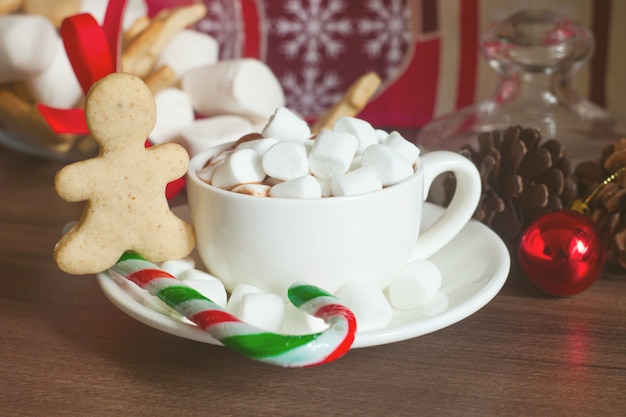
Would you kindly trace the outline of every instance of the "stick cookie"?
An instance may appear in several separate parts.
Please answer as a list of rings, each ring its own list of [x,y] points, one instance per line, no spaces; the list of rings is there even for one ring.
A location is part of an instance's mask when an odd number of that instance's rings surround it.
[[[318,133],[324,129],[332,129],[336,120],[343,116],[348,116],[353,117],[359,114],[368,103],[372,96],[375,94],[381,83],[381,79],[375,72],[369,72],[356,80],[349,88],[338,102],[329,109],[311,126],[311,133]]]
[[[148,87],[139,77],[125,73],[113,73],[103,78],[92,86],[86,100],[85,115],[92,137],[101,145],[98,157],[67,165],[55,176],[55,187],[60,197],[70,202],[87,201],[82,217],[76,225],[59,240],[54,251],[55,260],[62,271],[74,274],[88,274],[101,272],[113,266],[125,251],[132,250],[154,262],[186,257],[196,244],[193,229],[170,211],[165,195],[166,184],[185,174],[189,160],[187,153],[180,145],[169,143],[144,149],[144,142],[156,121],[156,105]]]

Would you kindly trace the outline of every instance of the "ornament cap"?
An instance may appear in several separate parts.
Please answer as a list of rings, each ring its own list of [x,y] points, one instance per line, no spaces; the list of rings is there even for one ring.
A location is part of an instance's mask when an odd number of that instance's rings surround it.
[[[587,202],[582,200],[583,199],[575,199],[571,204],[570,208],[571,210],[581,214],[586,214],[589,208]]]

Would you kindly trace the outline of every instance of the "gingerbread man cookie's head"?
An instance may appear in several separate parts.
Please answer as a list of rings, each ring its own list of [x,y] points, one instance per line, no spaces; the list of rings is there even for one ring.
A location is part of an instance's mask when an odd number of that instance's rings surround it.
[[[73,228],[64,235],[55,247],[55,260],[61,269],[71,274],[87,274],[100,272],[112,267],[125,251],[135,251],[154,263],[187,256],[194,247],[195,239],[192,227],[171,213],[165,194],[166,184],[184,176],[190,158],[182,145],[167,143],[145,148],[144,143],[155,123],[156,106],[150,90],[139,77],[126,73],[114,73],[108,75],[93,85],[87,97],[85,115],[91,134],[101,146],[100,154],[96,157],[71,164],[63,168],[55,177],[55,187],[58,194],[67,201],[87,201],[82,217]]]
[[[129,74],[117,73],[106,77],[95,83],[90,89],[85,107],[85,115],[89,123],[89,128],[92,135],[105,151],[111,148],[121,147],[144,146],[145,139],[149,136],[156,122],[156,105],[151,92],[145,83],[138,77]]]

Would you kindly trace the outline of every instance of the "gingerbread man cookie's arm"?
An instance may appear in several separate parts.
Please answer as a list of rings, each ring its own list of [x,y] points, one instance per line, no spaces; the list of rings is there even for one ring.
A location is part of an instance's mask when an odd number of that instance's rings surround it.
[[[186,150],[179,145],[172,143],[163,143],[147,149],[147,150],[156,160],[166,161],[168,170],[171,174],[171,178],[168,178],[168,181],[173,181],[186,174],[189,161],[189,156]],[[160,171],[164,168],[160,166],[155,167]]]
[[[70,202],[77,202],[86,200],[92,194],[97,181],[99,169],[101,164],[95,159],[80,161],[66,166],[57,173],[54,181],[57,194],[63,199]]]

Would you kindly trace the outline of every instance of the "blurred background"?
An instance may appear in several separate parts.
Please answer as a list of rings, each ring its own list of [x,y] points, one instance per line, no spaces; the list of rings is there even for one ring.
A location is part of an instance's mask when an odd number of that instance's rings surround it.
[[[361,115],[375,125],[411,128],[421,126],[435,117],[472,104],[493,94],[498,77],[480,53],[480,36],[493,21],[500,20],[523,8],[549,8],[591,29],[596,39],[596,49],[591,61],[576,73],[576,85],[580,94],[594,103],[606,108],[619,118],[626,118],[626,56],[623,43],[626,39],[626,2],[606,0],[547,0],[539,1],[493,0],[203,0],[208,7],[207,16],[196,25],[196,29],[213,35],[220,43],[220,58],[255,57],[267,63],[277,75],[285,91],[288,106],[309,118],[313,118],[334,103],[354,80],[367,71],[376,71],[384,80],[381,91]],[[167,6],[190,4],[194,0],[148,0],[151,14]]]

